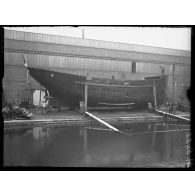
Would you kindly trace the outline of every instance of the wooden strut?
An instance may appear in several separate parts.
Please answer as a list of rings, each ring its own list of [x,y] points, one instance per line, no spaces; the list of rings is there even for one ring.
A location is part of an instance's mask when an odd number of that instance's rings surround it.
[[[118,132],[119,131],[121,131],[111,125],[104,121],[98,117],[88,112],[85,112],[86,115],[94,119],[100,123],[104,125],[110,129],[111,129]]]
[[[39,108],[41,105],[41,97],[42,85],[40,85],[40,89],[39,98]]]
[[[28,87],[29,83],[29,71],[30,70],[26,69],[26,101],[28,106],[29,96],[28,92],[29,94],[29,85]]]
[[[89,84],[91,86],[95,86],[112,87],[119,87],[126,88],[143,87],[153,87],[154,98],[155,102],[155,108],[157,108],[156,91],[156,85],[152,84],[154,85],[149,85],[135,86],[119,85],[113,85],[99,84],[95,83],[83,82],[77,82],[77,81],[74,83],[79,84],[83,84],[84,86],[84,108],[85,112],[87,111],[88,99],[88,88]],[[114,104],[110,103],[100,102],[99,104],[111,106],[126,106],[133,105],[136,103],[124,103]]]
[[[123,134],[128,135],[127,133],[123,132],[109,124],[98,117],[88,112],[85,112],[85,114],[95,120],[109,128],[109,131],[111,129],[112,130]]]
[[[180,116],[175,115],[165,112],[161,111],[157,109],[153,110],[156,112],[157,112],[157,113],[162,115],[171,117],[177,119],[187,122],[190,122],[190,119],[185,118]]]
[[[109,103],[99,102],[100,105],[115,106],[126,106],[135,105],[135,103],[119,103],[117,104],[113,103]]]
[[[154,103],[155,109],[157,109],[157,103],[156,90],[156,86],[154,84],[153,89]]]
[[[87,111],[88,97],[88,86],[89,85],[85,84],[84,95],[84,111],[86,112]]]
[[[115,131],[125,134],[125,133],[119,130],[108,123],[104,121],[96,116],[88,112],[87,113],[87,108],[88,94],[88,83],[85,83],[85,92],[84,97],[85,95],[84,99],[85,113],[85,114],[95,120],[104,125],[110,129],[114,131]]]
[[[103,84],[95,83],[83,82],[79,82],[75,81],[76,84],[88,85],[93,86],[110,87],[114,87],[129,88],[144,87],[152,87],[157,85],[145,85],[137,86],[123,85],[115,85]]]

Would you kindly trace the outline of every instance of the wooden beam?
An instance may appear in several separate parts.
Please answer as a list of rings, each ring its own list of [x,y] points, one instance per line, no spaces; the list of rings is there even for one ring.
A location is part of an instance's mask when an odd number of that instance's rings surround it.
[[[156,90],[156,86],[153,86],[153,90],[154,102],[155,109],[157,109],[157,103]]]
[[[117,104],[113,103],[109,103],[99,102],[101,103],[97,103],[101,105],[114,106],[128,106],[136,104],[134,103],[117,103],[119,104],[115,103]]]
[[[85,112],[85,114],[92,118],[100,123],[104,125],[110,129],[113,129],[111,130],[119,132],[121,131],[111,125],[104,121],[98,117],[88,112]]]
[[[40,90],[39,97],[39,108],[41,105],[41,97],[42,85],[40,85],[40,89],[38,90]]]
[[[172,64],[172,80],[173,78],[172,85],[172,100],[174,103],[174,95],[175,81],[175,77],[174,79],[175,75],[175,66],[176,65]]]
[[[87,109],[88,101],[88,85],[86,82],[84,92],[84,108],[86,109],[84,109],[86,113]]]
[[[108,87],[117,87],[126,88],[130,88],[145,87],[152,87],[157,85],[145,85],[137,86],[123,85],[115,85],[103,84],[95,83],[81,82],[75,81],[76,84],[81,84],[86,85],[86,84],[91,86],[95,86]]]
[[[28,109],[29,99],[29,71],[30,70],[26,69],[26,105]]]
[[[185,118],[180,116],[171,114],[166,112],[161,111],[156,109],[157,110],[153,110],[159,114],[171,117],[177,119],[187,122],[190,122],[190,119]]]

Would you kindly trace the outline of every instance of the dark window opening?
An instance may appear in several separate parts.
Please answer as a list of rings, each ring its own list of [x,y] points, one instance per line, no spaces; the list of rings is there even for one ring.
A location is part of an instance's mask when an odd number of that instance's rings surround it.
[[[132,73],[136,73],[136,62],[132,62]]]

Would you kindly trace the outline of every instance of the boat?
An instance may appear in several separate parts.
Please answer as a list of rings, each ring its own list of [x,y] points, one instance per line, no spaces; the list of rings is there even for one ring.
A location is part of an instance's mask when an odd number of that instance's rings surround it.
[[[113,77],[109,79],[105,79],[92,77],[90,79],[89,75],[84,76],[65,73],[55,71],[47,69],[35,67],[28,67],[29,72],[32,77],[48,90],[50,95],[62,106],[79,107],[81,101],[84,101],[84,93],[85,85],[88,84],[88,107],[95,107],[109,105],[107,106],[118,105],[122,105],[126,106],[134,104],[135,105],[148,105],[149,102],[154,104],[153,86],[157,87],[156,88],[156,96],[157,104],[159,105],[163,104],[165,96],[165,91],[167,80],[167,76],[163,75],[152,77],[146,77],[141,80],[118,80]]]

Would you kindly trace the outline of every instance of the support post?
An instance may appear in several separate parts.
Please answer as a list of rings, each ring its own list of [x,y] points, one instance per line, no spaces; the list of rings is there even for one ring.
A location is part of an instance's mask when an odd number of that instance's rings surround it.
[[[153,92],[154,100],[154,106],[156,110],[157,108],[157,104],[156,91],[156,86],[154,84],[153,88]]]
[[[84,104],[85,112],[87,112],[87,108],[88,98],[88,84],[85,84],[85,88],[84,92],[85,90],[84,95]]]
[[[40,91],[39,96],[40,94],[39,99],[39,108],[41,105],[41,97],[42,85],[40,85]]]
[[[27,68],[26,70],[26,106],[28,109],[29,96],[28,92],[29,94],[29,85],[28,87],[29,83],[29,73]]]
[[[175,66],[176,65],[172,64],[172,75],[173,79],[172,86],[172,100],[174,103],[174,95],[175,81]]]
[[[159,114],[164,115],[166,117],[167,116],[177,119],[187,122],[190,122],[190,119],[186,118],[176,115],[164,112],[156,109],[155,112]]]

